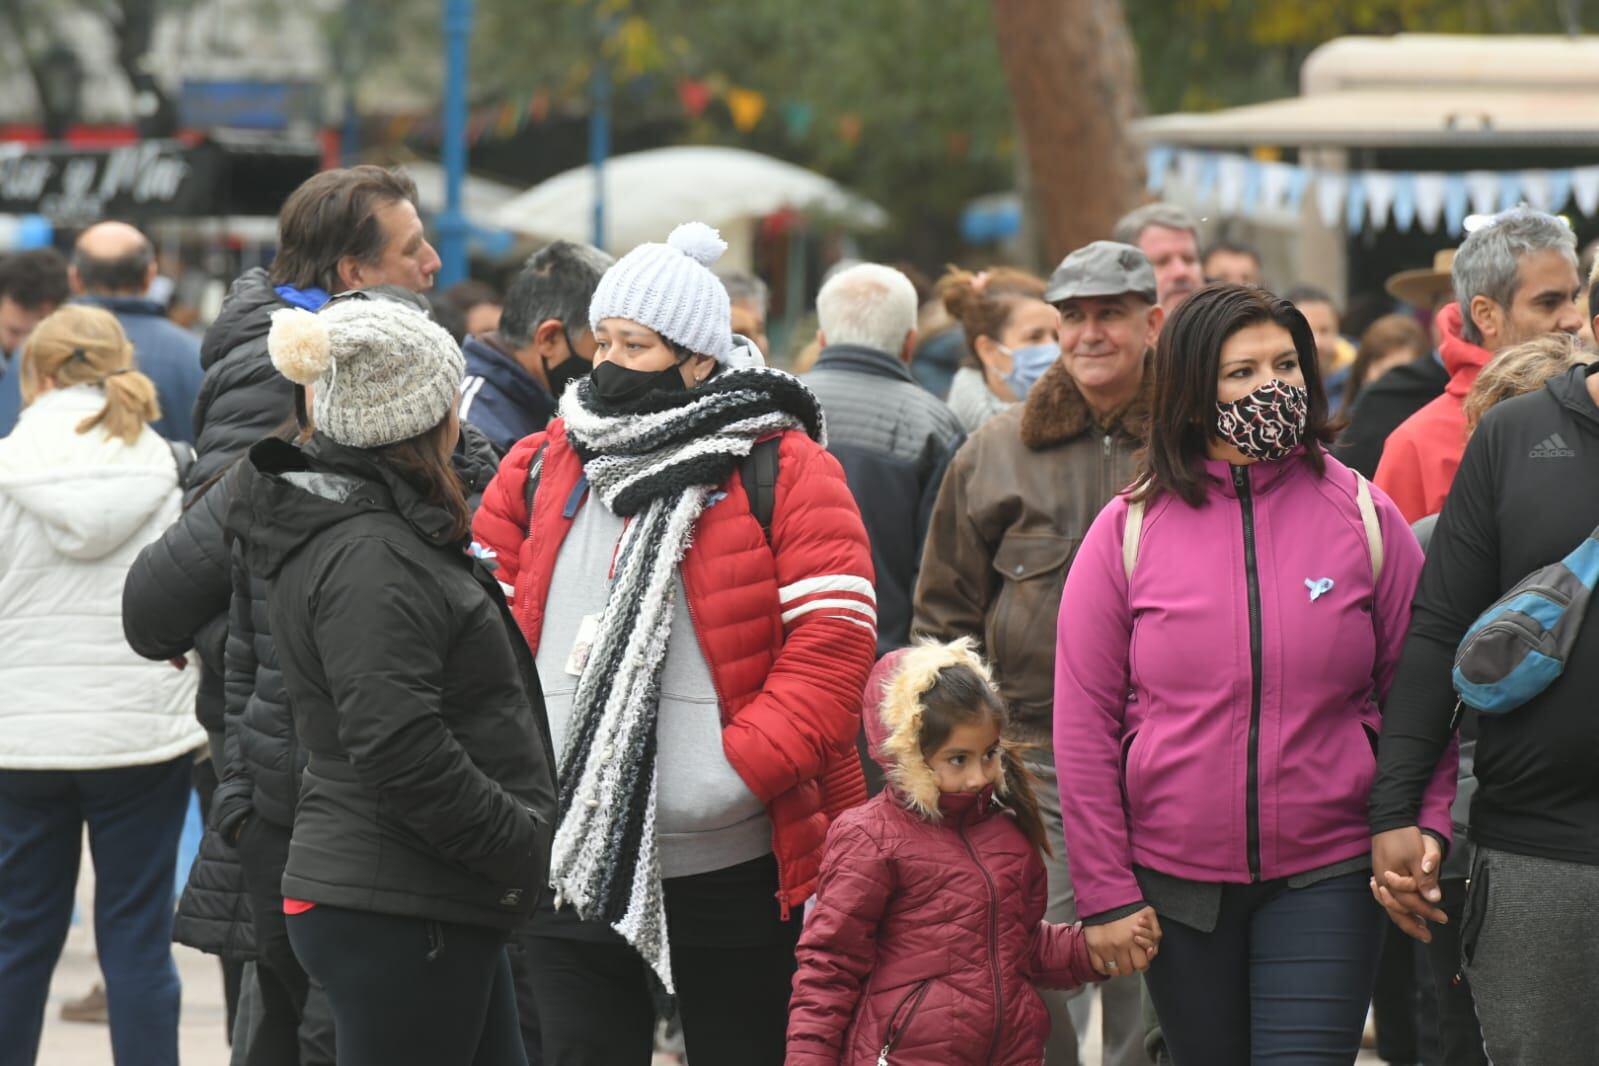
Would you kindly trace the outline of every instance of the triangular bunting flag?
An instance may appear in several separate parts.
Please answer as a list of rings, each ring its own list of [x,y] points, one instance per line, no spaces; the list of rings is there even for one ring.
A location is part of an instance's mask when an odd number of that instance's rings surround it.
[[[1410,231],[1416,220],[1416,202],[1415,175],[1410,173],[1397,173],[1394,177],[1392,211],[1395,228],[1402,232]]]
[[[1330,229],[1336,228],[1341,223],[1348,180],[1343,173],[1320,171],[1315,176],[1317,205],[1323,225]]]
[[[1443,216],[1446,193],[1444,174],[1437,172],[1425,172],[1414,175],[1414,190],[1416,214],[1424,231],[1428,233],[1436,232]]]
[[[1599,166],[1578,167],[1572,171],[1572,194],[1579,210],[1586,216],[1592,216],[1599,211]]]
[[[1470,171],[1463,176],[1470,196],[1472,211],[1477,214],[1487,215],[1495,212],[1498,205],[1500,189],[1497,174],[1485,171]]]
[[[1368,212],[1372,229],[1380,231],[1387,226],[1389,213],[1395,198],[1395,174],[1384,171],[1368,171],[1363,174],[1362,184],[1366,195]]]

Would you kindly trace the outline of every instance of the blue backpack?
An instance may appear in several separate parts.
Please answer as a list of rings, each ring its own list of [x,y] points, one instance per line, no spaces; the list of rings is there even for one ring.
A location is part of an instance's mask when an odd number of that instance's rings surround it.
[[[1599,583],[1599,528],[1561,561],[1533,572],[1482,613],[1465,635],[1457,652],[1453,673],[1454,687],[1465,704],[1485,714],[1505,714],[1532,700],[1560,676],[1576,642],[1592,592]]]

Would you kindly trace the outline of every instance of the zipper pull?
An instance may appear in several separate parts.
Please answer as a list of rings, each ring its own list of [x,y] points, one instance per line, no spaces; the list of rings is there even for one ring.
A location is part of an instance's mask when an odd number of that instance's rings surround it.
[[[1242,491],[1247,487],[1248,483],[1247,467],[1237,466],[1232,467],[1232,473],[1234,485],[1237,490]]]
[[[877,1060],[876,1066],[890,1066],[888,1056],[890,1045],[885,1045],[883,1049],[881,1050]]]

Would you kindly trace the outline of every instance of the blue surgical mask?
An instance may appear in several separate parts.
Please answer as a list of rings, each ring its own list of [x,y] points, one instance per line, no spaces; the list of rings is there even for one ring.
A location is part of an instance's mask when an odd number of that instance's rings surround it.
[[[999,349],[1012,357],[1013,367],[1004,379],[1019,401],[1024,400],[1032,387],[1059,358],[1060,350],[1058,343],[1045,343],[1010,350],[1001,345]]]

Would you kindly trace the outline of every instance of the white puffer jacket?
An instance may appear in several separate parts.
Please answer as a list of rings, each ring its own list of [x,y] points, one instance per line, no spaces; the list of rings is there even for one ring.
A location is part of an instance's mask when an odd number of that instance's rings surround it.
[[[139,658],[126,644],[120,619],[123,580],[140,548],[159,537],[182,509],[175,459],[168,443],[147,427],[132,446],[97,429],[79,435],[77,424],[103,407],[103,392],[92,385],[45,393],[23,412],[13,433],[0,441],[0,769],[89,770],[159,763],[197,749],[206,739],[193,714],[199,668],[194,664],[183,670]]]

